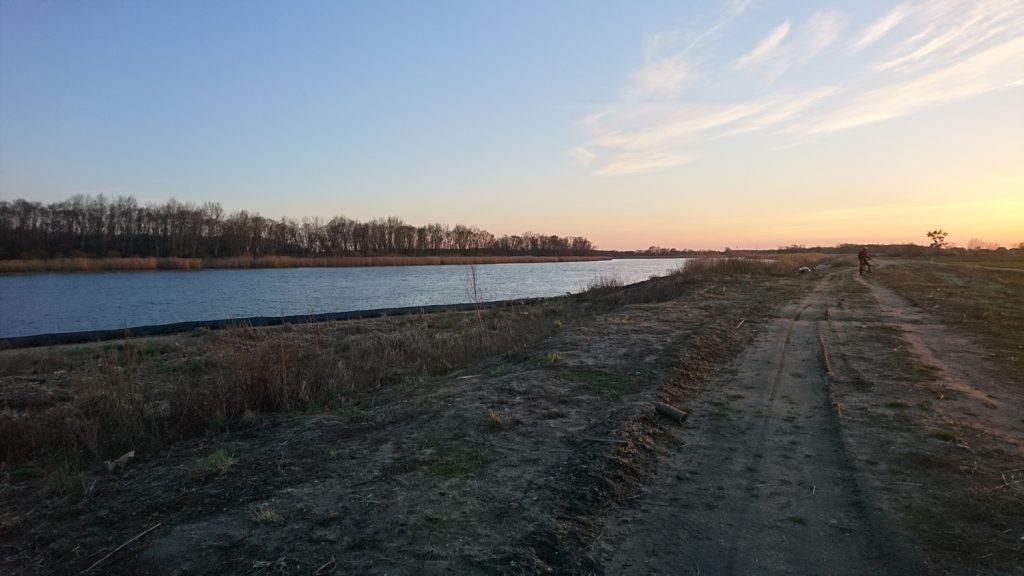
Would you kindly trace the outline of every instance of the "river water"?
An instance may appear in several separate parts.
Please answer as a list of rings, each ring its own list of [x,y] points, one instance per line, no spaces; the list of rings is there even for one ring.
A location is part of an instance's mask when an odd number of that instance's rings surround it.
[[[111,329],[181,322],[267,316],[284,316],[426,305],[463,303],[477,300],[473,295],[473,266],[405,266],[361,268],[312,268],[88,273],[54,273],[0,276],[0,337]],[[598,280],[611,278],[627,284],[666,274],[681,267],[686,259],[631,259],[610,261],[525,264],[491,264],[474,266],[480,301],[556,296],[583,291]]]

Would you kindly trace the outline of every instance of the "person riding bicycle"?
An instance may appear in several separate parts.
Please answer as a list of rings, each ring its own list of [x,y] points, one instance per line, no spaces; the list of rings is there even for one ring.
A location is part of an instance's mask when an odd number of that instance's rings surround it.
[[[863,247],[861,251],[858,253],[859,267],[859,272],[862,276],[865,272],[865,270],[870,273],[872,270],[872,265],[869,263],[872,258],[866,247]]]

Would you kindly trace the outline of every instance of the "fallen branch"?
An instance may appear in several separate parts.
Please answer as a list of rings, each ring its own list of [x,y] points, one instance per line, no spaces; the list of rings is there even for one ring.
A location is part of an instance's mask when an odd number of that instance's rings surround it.
[[[138,534],[122,544],[87,568],[79,573],[79,575],[87,573],[125,547],[162,525],[162,522],[161,522]]]
[[[658,413],[663,415],[680,423],[688,417],[687,413],[672,406],[664,403],[659,402],[655,404],[655,409]]]

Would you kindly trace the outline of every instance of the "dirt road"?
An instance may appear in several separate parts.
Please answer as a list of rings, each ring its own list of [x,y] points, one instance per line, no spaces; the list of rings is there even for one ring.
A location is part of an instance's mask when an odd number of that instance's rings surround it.
[[[883,287],[848,270],[833,271],[802,299],[783,308],[727,370],[714,379],[692,405],[691,423],[678,434],[679,446],[663,465],[658,478],[639,499],[606,522],[607,574],[869,574],[964,573],[1017,573],[1020,563],[1011,559],[1022,531],[1020,506],[988,521],[1006,528],[999,544],[977,549],[975,542],[1000,537],[997,530],[986,530],[980,517],[973,526],[952,499],[974,500],[962,477],[962,464],[1010,469],[1024,446],[1019,393],[1013,393],[964,337],[952,333]],[[955,534],[972,542],[944,557],[934,551],[941,546],[920,535],[934,532],[948,539]],[[984,432],[967,447],[962,430]],[[957,430],[955,443],[935,430]],[[907,525],[922,521],[919,532]]]

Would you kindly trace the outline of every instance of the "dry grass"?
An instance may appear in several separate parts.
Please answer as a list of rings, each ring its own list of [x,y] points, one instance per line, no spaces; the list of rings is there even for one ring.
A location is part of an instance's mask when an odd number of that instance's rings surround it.
[[[836,262],[829,255],[814,253],[781,255],[768,258],[763,256],[729,257],[705,257],[688,260],[681,268],[666,276],[652,278],[645,282],[624,286],[614,279],[600,278],[581,297],[593,302],[611,308],[622,305],[661,302],[676,298],[695,283],[705,281],[742,281],[765,275],[796,275],[801,266],[813,267],[825,261]],[[842,260],[838,265],[846,265]]]
[[[961,254],[941,257],[941,261],[958,264],[962,264],[992,268],[1010,268],[1020,270],[1024,270],[1024,252],[1006,252],[1006,253],[986,251],[980,251],[975,253]]]
[[[551,317],[566,317],[565,301],[487,311],[445,315],[444,323],[430,316],[256,329],[242,327],[190,337],[184,347],[169,337],[70,347],[62,349],[71,359],[50,351],[14,350],[0,357],[0,462],[13,463],[38,458],[67,462],[70,467],[91,465],[120,456],[130,450],[146,450],[182,438],[250,426],[266,414],[285,412],[334,412],[360,419],[360,407],[381,400],[393,385],[424,376],[443,374],[492,355],[515,352],[555,329]],[[57,394],[38,382],[20,385],[35,374],[62,374]]]
[[[223,269],[288,268],[303,267],[352,267],[489,264],[504,263],[543,263],[608,260],[604,257],[572,256],[425,256],[421,257],[391,256],[365,256],[307,257],[275,256],[236,256],[238,257],[203,259],[195,258],[165,258],[143,257],[99,258],[78,257],[74,258],[13,260],[0,260],[0,273],[77,272]]]
[[[946,323],[960,328],[982,339],[985,349],[992,353],[992,359],[1019,382],[1024,382],[1024,319],[1024,272],[988,269],[976,266],[958,265],[944,266],[921,262],[883,268],[874,276],[877,280],[895,291],[918,307],[938,316]]]
[[[0,273],[74,272],[125,271],[180,270],[191,270],[203,268],[203,260],[195,258],[165,258],[143,257],[107,258],[93,258],[77,257],[71,258],[16,260],[0,260]]]
[[[251,519],[254,522],[258,524],[274,524],[282,521],[282,517],[268,504],[260,504],[252,508]]]
[[[726,258],[712,257],[699,258],[688,261],[680,272],[684,275],[700,277],[718,277],[742,274],[796,274],[801,266],[812,267],[829,260],[831,256],[819,253],[801,253],[766,256],[762,255],[752,255]]]

